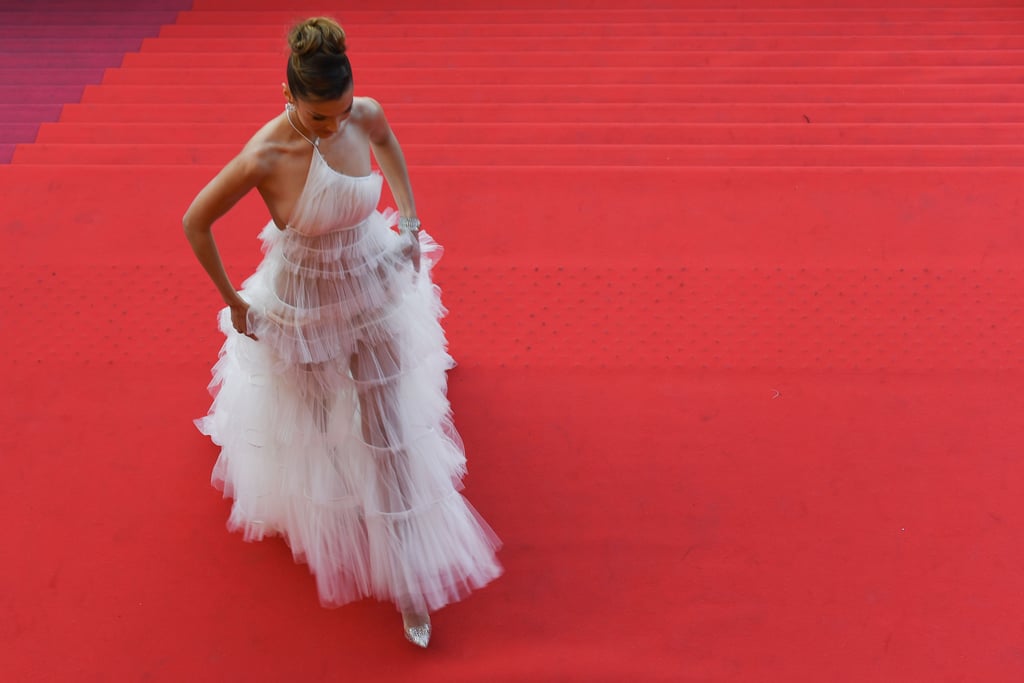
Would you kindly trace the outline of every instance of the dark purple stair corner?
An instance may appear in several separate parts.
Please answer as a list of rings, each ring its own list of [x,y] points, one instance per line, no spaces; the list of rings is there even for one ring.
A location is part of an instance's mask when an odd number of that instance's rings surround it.
[[[34,143],[41,123],[59,121],[63,104],[79,102],[86,86],[101,83],[105,69],[119,67],[126,53],[139,51],[144,38],[157,36],[162,26],[176,22],[178,12],[190,9],[193,0],[5,0],[0,9],[0,164],[9,164],[18,144]]]

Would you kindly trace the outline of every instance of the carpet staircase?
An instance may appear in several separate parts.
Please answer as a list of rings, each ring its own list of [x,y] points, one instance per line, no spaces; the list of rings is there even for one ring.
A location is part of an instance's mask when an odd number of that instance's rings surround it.
[[[352,6],[248,0],[4,2],[0,27],[0,204],[4,219],[5,368],[12,394],[0,450],[34,455],[5,461],[2,479],[18,483],[0,503],[7,520],[38,512],[40,524],[16,523],[7,541],[22,552],[8,564],[13,649],[4,680],[131,680],[328,679],[339,671],[371,680],[620,681],[1020,680],[1021,465],[1020,384],[1024,361],[1022,186],[1024,179],[1024,9],[1018,0],[677,1],[539,0],[360,3]],[[283,104],[284,36],[292,22],[312,14],[333,14],[347,29],[358,94],[380,100],[406,153],[423,225],[447,247],[437,275],[451,312],[445,324],[458,365],[451,378],[457,421],[470,448],[469,494],[504,539],[508,577],[439,616],[432,664],[401,647],[392,615],[358,604],[342,616],[316,608],[309,580],[275,544],[244,548],[221,528],[225,504],[204,488],[213,450],[188,425],[206,406],[205,384],[221,338],[213,323],[219,299],[186,247],[178,221],[193,196]],[[268,218],[254,195],[216,225],[217,244],[237,284],[260,260],[255,234]],[[102,496],[86,484],[96,478],[115,484]],[[63,659],[50,658],[50,642],[67,643]]]
[[[737,270],[692,274],[694,291],[722,291],[773,311],[772,326],[784,326],[806,341],[831,322],[799,305],[778,308],[775,298],[844,290],[833,278],[861,277],[843,269],[869,267],[859,327],[887,326],[894,316],[873,313],[874,296],[905,301],[915,285],[898,267],[939,268],[927,276],[942,314],[929,323],[914,315],[896,329],[926,346],[937,343],[933,327],[962,317],[958,277],[982,286],[972,275],[940,271],[976,262],[1015,265],[1020,250],[1001,248],[1013,241],[1018,217],[1005,206],[1024,158],[1020,137],[1024,114],[1024,10],[1005,0],[974,8],[966,1],[932,5],[911,0],[894,6],[814,8],[753,1],[733,10],[663,3],[633,9],[614,2],[565,2],[554,8],[522,2],[483,11],[471,3],[448,2],[430,10],[404,7],[337,12],[348,28],[358,90],[383,102],[416,176],[426,220],[440,224],[455,251],[504,266],[522,265],[522,257],[574,266],[573,281],[546,297],[558,318],[570,317],[577,294],[592,290],[594,274],[579,270],[585,262],[626,270],[638,259],[667,267],[724,266],[800,267],[768,289],[749,285],[766,277]],[[62,110],[60,121],[42,124],[34,143],[17,146],[12,163],[33,174],[54,172],[51,166],[86,165],[117,182],[135,182],[142,170],[159,166],[173,193],[144,199],[179,213],[191,194],[281,107],[283,36],[291,22],[317,8],[280,10],[280,3],[199,0],[169,24]],[[949,347],[927,350],[850,348],[840,358],[828,343],[810,357],[801,346],[766,354],[724,312],[705,311],[705,300],[674,298],[666,314],[690,321],[710,314],[709,340],[744,337],[730,352],[714,353],[688,333],[671,348],[651,340],[641,325],[611,334],[603,351],[586,344],[591,331],[537,329],[516,336],[496,326],[487,362],[500,358],[612,363],[643,337],[635,362],[703,367],[843,367],[1013,364],[1020,360],[994,352],[986,361]],[[641,290],[613,292],[624,309],[671,284],[652,274]],[[513,299],[538,287],[525,273],[503,278]],[[963,335],[983,335],[1000,311],[987,311]],[[263,216],[252,203],[236,223],[251,225]],[[476,189],[465,194],[439,191],[454,186]],[[536,334],[527,354],[522,340]],[[732,201],[738,186],[748,195]]]

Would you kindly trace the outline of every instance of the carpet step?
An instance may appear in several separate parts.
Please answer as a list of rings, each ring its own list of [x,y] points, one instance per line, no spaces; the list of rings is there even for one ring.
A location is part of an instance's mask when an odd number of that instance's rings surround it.
[[[428,83],[435,87],[474,85],[611,85],[756,85],[760,87],[772,85],[873,85],[906,84],[918,87],[930,84],[980,85],[985,84],[1018,85],[1024,83],[1024,66],[954,67],[819,67],[815,66],[742,68],[699,67],[526,67],[466,67],[455,69],[440,69],[433,67],[358,68],[355,75],[361,83],[419,84]],[[101,83],[113,85],[202,85],[263,86],[281,78],[282,66],[276,68],[192,69],[122,69],[107,71]],[[15,83],[10,78],[29,78],[19,71],[8,76],[0,70],[0,83]],[[65,83],[77,78],[88,81],[76,71],[68,71]]]
[[[898,107],[885,104],[788,103],[732,104],[725,108],[718,104],[649,102],[638,108],[635,104],[585,104],[573,103],[551,104],[541,107],[532,104],[452,103],[386,103],[387,117],[395,123],[475,123],[486,121],[497,123],[553,123],[574,124],[578,122],[648,124],[667,122],[712,123],[1015,123],[1024,122],[1024,104],[944,104],[940,108],[930,104],[902,104]],[[240,126],[260,124],[279,114],[283,107],[283,98],[246,107],[242,110],[198,104],[67,104],[61,115],[61,122],[126,123],[227,123]]]
[[[1024,166],[1024,145],[947,146],[933,145],[864,145],[858,146],[836,145],[590,145],[402,144],[409,165],[476,165],[513,166],[517,165],[684,166]],[[240,144],[37,144],[19,145],[14,156],[14,163],[48,164],[224,164],[240,151]]]
[[[0,144],[4,145],[31,142],[36,139],[37,131],[39,130],[40,124],[33,122],[29,123],[4,123],[0,130]]]
[[[9,38],[0,43],[0,58],[13,54],[59,53],[69,49],[75,52],[101,52],[105,53],[138,51],[145,40],[152,40],[152,38],[130,37],[96,38],[70,41],[63,38],[44,38]]]
[[[62,104],[66,102],[78,102],[83,92],[83,86],[62,85],[58,86],[0,86],[0,102],[18,102],[24,105],[35,105]]]
[[[475,51],[437,53],[430,59],[430,67],[436,70],[448,68],[517,67],[763,67],[925,67],[1024,66],[1024,50],[963,50],[959,51],[857,51],[777,52],[729,51],[723,52],[691,51],[569,52],[511,51],[507,52]],[[241,68],[250,69],[281,69],[286,57],[278,53],[169,53],[143,52],[125,54],[123,64],[124,68],[183,69],[197,70]],[[424,67],[423,55],[404,52],[374,52],[360,51],[352,56],[354,68],[360,73],[367,68]]]
[[[403,21],[402,23],[362,23],[348,27],[353,39],[359,41],[371,38],[428,38],[432,40],[462,39],[469,32],[476,37],[513,38],[523,41],[549,37],[656,37],[785,36],[789,37],[806,36],[893,36],[897,37],[958,35],[964,33],[975,36],[1007,36],[1019,34],[1024,28],[1024,20],[943,22],[933,21],[897,22],[874,21],[858,22],[844,21],[822,22],[751,22],[737,23],[706,21],[678,22],[596,22],[568,21],[556,23],[538,23],[526,21],[519,23],[485,23],[478,21],[471,24],[415,23]],[[160,39],[221,39],[225,33],[223,25],[165,25],[160,32]],[[281,41],[282,25],[266,24],[244,25],[234,24],[231,33],[256,41],[267,39]]]
[[[825,268],[839,264],[891,268],[966,266],[974,271],[983,260],[988,274],[1000,267],[1020,270],[1024,255],[1019,216],[1006,208],[1005,197],[1016,196],[1024,182],[1024,168],[696,168],[423,166],[412,169],[413,184],[424,221],[455,258],[441,263],[441,271],[475,262],[504,260],[525,271],[542,262],[563,265],[628,264],[640,254],[674,267],[753,267],[763,263],[767,277],[778,267]],[[160,216],[159,232],[188,250],[175,224],[193,197],[218,170],[217,166],[83,165],[0,166],[0,183],[11,196],[30,196],[41,187],[53,188],[55,196],[81,196],[101,187],[104,196],[118,197],[117,213],[122,216]],[[27,225],[76,226],[62,235],[70,259],[95,249],[97,240],[123,237],[124,224],[96,211],[84,212],[77,202],[40,202]],[[223,253],[251,255],[256,233],[267,222],[266,211],[257,197],[249,197],[214,228]],[[44,230],[15,230],[5,235],[8,250],[51,260],[54,233]],[[132,262],[167,264],[150,239],[134,239],[122,245]],[[496,216],[507,229],[480,230],[480,216]],[[643,239],[623,239],[623,225],[641,226]],[[566,197],[590,197],[596,187],[602,191],[599,201],[566,201]],[[664,224],[670,216],[675,229],[653,229]],[[737,201],[738,188],[755,188]],[[571,226],[586,226],[586,240]],[[771,230],[750,230],[767,222]],[[473,187],[471,192],[452,192],[461,187]]]
[[[82,9],[83,3],[79,1],[77,10],[64,10],[57,13],[53,11],[14,11],[7,8],[0,12],[0,24],[4,27],[47,27],[76,26],[80,27],[95,26],[158,26],[174,23],[179,15],[179,11],[133,11],[122,7],[119,11],[87,11]],[[997,20],[1005,17],[990,15],[979,19]],[[90,1],[88,6],[96,6]],[[180,6],[188,3],[176,3]],[[7,3],[4,8],[11,6]]]
[[[104,77],[105,69],[101,68],[48,68],[18,69],[2,68],[2,60],[0,60],[0,87],[7,86],[28,85],[37,86],[60,85],[81,85],[87,83],[100,83]]]
[[[467,30],[463,36],[440,40],[428,37],[390,38],[349,36],[353,58],[360,50],[402,52],[421,55],[424,60],[427,54],[452,51],[560,51],[565,52],[588,51],[605,51],[613,54],[625,51],[689,51],[696,50],[719,51],[784,51],[975,50],[1024,49],[1024,35],[1016,34],[985,36],[963,35],[931,36],[758,36],[684,37],[607,36],[581,37],[477,37]],[[275,39],[218,38],[216,43],[222,52],[259,52],[276,55],[286,54],[284,35]],[[169,38],[145,38],[141,50],[147,52],[203,52],[210,50],[210,41],[203,39]],[[30,41],[13,48],[7,47],[12,41],[1,47],[5,52],[36,48]]]
[[[113,14],[124,12],[130,14],[142,12],[176,12],[194,8],[194,3],[186,0],[26,0],[5,0],[4,10],[22,13],[33,12],[53,13],[57,12],[82,13],[87,14],[99,12]],[[222,10],[230,9],[225,4],[216,8]]]
[[[0,24],[0,39],[6,41],[14,38],[23,39],[40,38],[49,39],[64,39],[66,48],[68,41],[78,41],[152,37],[159,34],[160,28],[159,24],[147,25],[108,26],[102,25],[17,25]],[[0,12],[0,21],[4,18]]]
[[[280,0],[194,0],[192,6],[193,11],[266,11],[280,10]],[[622,9],[622,0],[559,0],[558,9],[571,11],[612,10]],[[779,11],[782,7],[789,11],[801,11],[811,4],[804,0],[745,0],[743,4],[750,11]],[[444,0],[442,9],[470,11],[479,9],[479,0]],[[548,0],[515,0],[516,10],[548,10],[552,3]],[[679,0],[645,0],[644,7],[655,10],[678,9]],[[929,9],[935,6],[935,0],[900,0],[900,9]],[[976,0],[942,0],[942,8],[971,9],[977,6]],[[984,8],[1020,8],[1019,0],[984,0]],[[387,3],[387,9],[422,9],[422,3],[417,0],[393,1]],[[887,10],[892,3],[885,0],[861,0],[858,4],[871,10]],[[318,3],[310,2],[305,7],[318,8]],[[296,13],[301,15],[309,13],[297,8]]]
[[[678,8],[678,2],[675,8],[624,8],[596,9],[592,8],[566,9],[550,4],[542,9],[509,8],[493,9],[478,7],[471,10],[436,9],[432,10],[408,9],[397,13],[391,10],[339,9],[333,15],[345,26],[400,21],[407,24],[425,24],[528,23],[535,24],[580,22],[587,23],[743,22],[901,22],[922,21],[955,22],[1024,20],[1024,9],[1018,5],[1003,7],[955,7],[909,8],[894,7],[856,8],[777,7],[767,8]],[[281,11],[276,8],[269,10],[240,10],[234,11],[205,10],[182,12],[177,25],[229,25],[268,24],[288,27],[298,18],[306,15],[300,11]]]
[[[30,123],[46,121],[56,121],[60,116],[63,105],[56,104],[31,105],[27,104],[0,104],[0,120],[3,124]]]
[[[658,144],[703,145],[773,144],[779,145],[969,145],[1018,144],[1024,142],[1024,123],[979,125],[975,124],[808,124],[804,120],[788,124],[619,124],[583,123],[567,126],[562,123],[534,123],[512,126],[499,123],[405,123],[394,127],[402,144],[464,144],[468,145],[509,144],[654,145]],[[237,121],[226,124],[165,123],[128,124],[114,123],[77,124],[64,122],[42,124],[35,136],[36,126],[31,127],[36,143],[59,144],[153,144],[173,140],[179,144],[220,144],[245,141],[262,123],[241,126]],[[1,141],[26,141],[24,134],[9,140],[0,135]]]
[[[66,68],[72,64],[77,69],[104,68],[120,67],[124,56],[124,52],[70,52],[60,51],[47,53],[0,53],[0,69],[41,69]]]
[[[363,84],[381,102],[533,103],[537,104],[578,102],[605,103],[669,102],[764,103],[798,102],[927,103],[999,103],[1024,102],[1024,84],[940,85],[710,85],[476,85],[435,87],[429,84],[405,85],[379,84]],[[280,88],[272,82],[265,87],[196,85],[121,85],[87,86],[80,102],[87,103],[163,103],[186,102],[222,105],[278,103],[281,99]],[[14,87],[0,87],[0,101],[14,101],[18,94]],[[24,92],[36,92],[37,88],[25,87]],[[42,99],[46,92],[32,96]]]

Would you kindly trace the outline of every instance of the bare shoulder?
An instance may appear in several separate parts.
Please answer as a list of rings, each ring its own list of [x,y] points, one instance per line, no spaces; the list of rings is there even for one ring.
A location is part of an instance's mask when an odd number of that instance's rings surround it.
[[[261,186],[275,176],[277,170],[289,154],[289,148],[280,132],[279,122],[272,120],[255,133],[236,156],[224,166],[197,196],[190,210],[211,221],[229,208],[250,190]]]
[[[274,172],[280,161],[290,153],[291,147],[282,131],[280,117],[276,117],[265,125],[253,135],[233,161],[239,170],[251,179],[261,180]]]
[[[371,97],[355,97],[353,101],[353,106],[351,117],[356,125],[365,132],[372,142],[381,142],[387,139],[390,132],[390,127],[387,121],[382,105],[375,99]]]
[[[353,102],[352,117],[357,121],[367,120],[371,121],[384,117],[384,111],[382,106],[379,101],[371,97],[354,97]]]

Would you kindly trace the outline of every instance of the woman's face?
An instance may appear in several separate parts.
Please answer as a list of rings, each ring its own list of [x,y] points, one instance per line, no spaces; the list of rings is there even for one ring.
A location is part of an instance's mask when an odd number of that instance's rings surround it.
[[[351,114],[354,96],[352,87],[336,100],[320,100],[314,101],[297,98],[292,99],[299,123],[316,137],[322,139],[327,139],[336,134]]]

